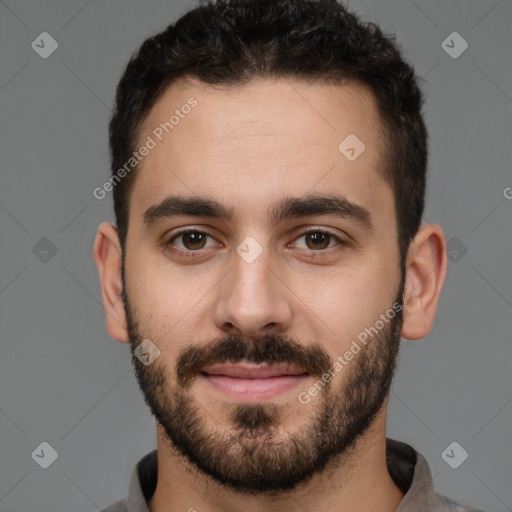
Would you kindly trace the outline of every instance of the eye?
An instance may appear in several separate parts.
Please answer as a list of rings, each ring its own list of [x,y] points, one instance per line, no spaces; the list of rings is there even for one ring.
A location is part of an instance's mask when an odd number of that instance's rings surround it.
[[[180,253],[186,257],[195,257],[196,255],[186,253],[193,253],[209,247],[216,246],[215,242],[208,246],[206,245],[208,237],[214,239],[207,233],[194,229],[188,229],[175,234],[164,243],[165,248],[167,249],[172,253]],[[175,245],[175,240],[180,241],[181,239],[181,245]]]
[[[317,229],[315,229],[306,232],[296,239],[297,240],[304,238],[305,243],[306,247],[301,247],[301,248],[315,252],[322,251],[331,247],[334,245],[343,244],[345,243],[341,238],[329,232]],[[335,241],[337,243],[330,244]]]

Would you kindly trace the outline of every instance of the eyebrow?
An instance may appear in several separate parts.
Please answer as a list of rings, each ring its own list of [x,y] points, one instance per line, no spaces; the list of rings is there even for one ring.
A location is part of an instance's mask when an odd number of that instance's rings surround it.
[[[270,207],[268,211],[268,218],[271,223],[276,224],[288,219],[320,215],[330,215],[345,219],[353,220],[360,224],[370,232],[375,230],[369,210],[362,206],[354,203],[342,196],[333,194],[316,194],[299,197],[285,197]],[[159,203],[148,208],[143,215],[143,226],[148,229],[152,227],[160,221],[182,216],[205,217],[230,222],[234,221],[237,217],[233,208],[228,207],[211,198],[196,196],[191,197],[171,195]]]

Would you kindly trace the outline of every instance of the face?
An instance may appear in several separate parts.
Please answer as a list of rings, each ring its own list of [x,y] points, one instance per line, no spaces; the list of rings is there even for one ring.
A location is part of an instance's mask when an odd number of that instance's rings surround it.
[[[199,469],[221,483],[246,493],[291,489],[344,455],[382,412],[395,367],[402,323],[401,299],[405,284],[399,263],[393,191],[380,172],[385,147],[373,97],[356,83],[340,86],[281,81],[258,81],[242,88],[213,89],[197,82],[173,84],[154,106],[142,125],[138,148],[151,139],[154,144],[140,162],[130,200],[130,216],[123,275],[123,297],[134,367],[144,398],[172,446]],[[161,351],[149,366],[135,357],[135,349],[147,338]],[[171,129],[162,125],[176,112]]]

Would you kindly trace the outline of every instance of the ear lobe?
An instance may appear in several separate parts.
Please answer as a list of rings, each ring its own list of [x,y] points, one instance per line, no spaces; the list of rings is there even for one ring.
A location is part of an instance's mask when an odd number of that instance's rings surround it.
[[[421,339],[427,336],[432,327],[447,268],[447,257],[445,236],[441,227],[435,224],[428,224],[420,228],[409,248],[407,258],[404,309],[404,318],[402,330],[402,337],[411,340]]]
[[[129,338],[126,326],[126,318],[122,296],[122,251],[116,227],[113,224],[104,222],[99,226],[93,248],[93,256],[97,265],[101,284],[103,305],[106,313],[106,324],[109,335],[114,339],[120,342],[129,342]]]

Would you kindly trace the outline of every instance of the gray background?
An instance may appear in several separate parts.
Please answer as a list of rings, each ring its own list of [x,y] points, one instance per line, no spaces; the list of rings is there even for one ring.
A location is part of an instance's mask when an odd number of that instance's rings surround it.
[[[133,465],[156,445],[155,428],[131,369],[129,345],[114,342],[107,335],[96,268],[91,253],[98,223],[113,219],[110,195],[100,202],[91,193],[109,177],[107,128],[115,87],[129,57],[145,38],[160,30],[194,4],[189,1],[74,1],[0,0],[0,106],[1,112],[0,263],[0,394],[0,511],[5,512],[94,511],[125,497]],[[512,510],[512,381],[510,368],[512,359],[512,200],[511,149],[512,72],[511,51],[512,1],[351,1],[350,6],[364,18],[378,21],[386,32],[394,32],[420,75],[425,77],[426,117],[431,136],[431,175],[425,221],[440,223],[450,241],[451,259],[435,325],[427,339],[414,342],[404,341],[390,402],[388,436],[413,444],[429,461],[437,491],[490,511]],[[470,454],[458,469],[450,468],[440,454],[455,440]],[[45,30],[60,44],[48,59],[42,59],[30,45]],[[45,440],[58,452],[58,459],[44,470],[31,457],[32,452]],[[470,44],[467,50],[454,60],[440,44],[455,30]],[[48,244],[50,239],[57,252],[40,253]]]

